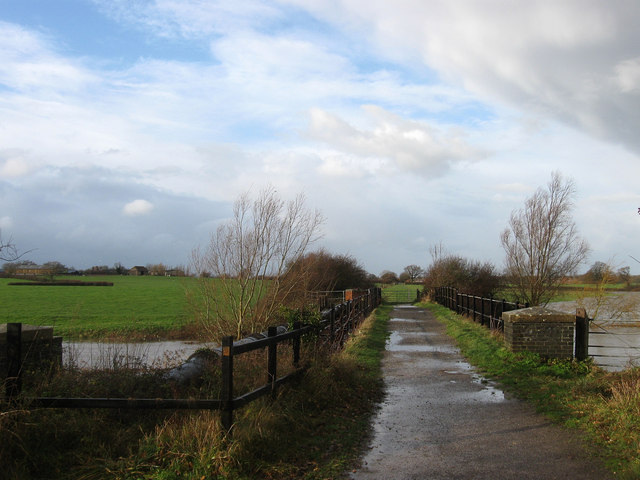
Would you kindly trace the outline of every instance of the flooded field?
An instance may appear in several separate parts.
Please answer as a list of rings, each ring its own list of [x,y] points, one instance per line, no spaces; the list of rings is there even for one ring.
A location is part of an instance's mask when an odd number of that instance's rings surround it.
[[[75,365],[80,368],[102,368],[149,367],[173,367],[184,362],[194,351],[209,345],[198,342],[172,341],[163,341],[161,342],[127,343],[66,342],[63,343],[63,365]]]
[[[593,298],[587,298],[580,302],[575,301],[550,303],[548,307],[557,310],[574,314],[579,306],[586,308],[588,316],[595,317],[591,323],[589,339],[589,355],[593,357],[595,363],[609,370],[618,370],[634,366],[640,366],[640,292],[626,292],[612,295],[605,298],[600,304]]]
[[[589,355],[593,357],[596,364],[611,370],[617,370],[640,364],[640,292],[618,294],[607,299],[604,305],[596,306],[593,299],[586,299],[579,304],[575,301],[551,303],[548,307],[560,311],[575,314],[577,307],[584,306],[589,314],[595,311],[599,312],[597,318],[591,323]],[[173,367],[182,363],[199,348],[212,346],[199,342],[169,341],[162,342],[122,343],[64,342],[63,364],[85,368],[114,368],[146,366],[151,367]],[[392,332],[387,350],[412,352],[429,350],[430,346],[421,344],[399,343]],[[404,322],[412,322],[409,318]]]

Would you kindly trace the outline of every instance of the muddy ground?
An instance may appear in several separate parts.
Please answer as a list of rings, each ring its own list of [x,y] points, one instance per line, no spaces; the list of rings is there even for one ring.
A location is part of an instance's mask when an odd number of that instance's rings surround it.
[[[567,430],[555,425],[536,413],[530,405],[506,395],[495,385],[476,374],[444,332],[444,328],[429,311],[413,307],[399,307],[394,310],[390,324],[391,333],[383,365],[387,393],[374,422],[374,436],[360,467],[351,473],[351,479],[418,479],[423,480],[452,479],[569,479],[600,480],[613,478],[597,458],[591,457],[581,443],[578,432]]]

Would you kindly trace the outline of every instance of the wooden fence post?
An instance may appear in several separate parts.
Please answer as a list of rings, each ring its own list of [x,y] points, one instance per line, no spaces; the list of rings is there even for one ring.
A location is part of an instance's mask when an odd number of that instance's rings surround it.
[[[494,298],[490,298],[490,309],[489,320],[488,325],[490,329],[493,329],[495,320],[494,321],[496,309],[495,305],[496,305]]]
[[[578,308],[576,311],[575,340],[575,348],[574,355],[576,359],[580,361],[588,359],[589,335],[589,320],[587,316],[585,308]]]
[[[332,305],[330,310],[329,319],[329,325],[330,331],[329,333],[330,345],[333,346],[335,339],[335,316],[336,314],[334,305]]]
[[[233,390],[233,336],[225,336],[222,340],[222,357],[221,361],[222,379],[222,399],[224,403],[221,413],[221,417],[223,428],[228,432],[228,436],[232,434],[234,401]]]
[[[12,401],[20,394],[22,385],[22,343],[21,339],[22,329],[22,323],[7,323],[6,340],[7,341],[6,348],[8,371],[7,369],[6,389],[5,391],[7,400]]]
[[[297,369],[299,366],[300,358],[300,354],[301,336],[299,332],[293,339],[293,366]],[[293,330],[298,331],[301,327],[301,323],[297,320],[293,325]]]
[[[274,342],[270,343],[268,347],[268,383],[271,384],[272,395],[275,394],[276,383],[277,373],[277,344],[274,340]],[[273,326],[268,328],[268,338],[276,337],[277,333],[277,327]]]
[[[472,309],[473,307],[473,321],[476,322],[476,295],[474,295],[473,298]]]
[[[506,299],[502,299],[501,306],[502,304],[500,315],[500,319],[497,323],[496,328],[500,329],[500,325],[502,324],[503,326],[502,319],[502,315],[505,311],[509,311],[505,309],[505,308],[507,304]]]

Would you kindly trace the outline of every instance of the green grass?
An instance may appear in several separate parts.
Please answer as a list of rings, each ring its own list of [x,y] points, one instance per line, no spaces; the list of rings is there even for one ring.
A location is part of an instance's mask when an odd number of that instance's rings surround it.
[[[349,469],[353,467],[362,452],[371,430],[371,417],[383,394],[383,384],[381,374],[381,363],[388,335],[387,326],[391,306],[381,306],[364,323],[359,332],[348,342],[344,351],[332,358],[329,362],[321,361],[311,368],[301,383],[282,396],[265,417],[269,428],[252,428],[242,457],[237,459],[241,466],[234,471],[242,479],[266,478],[283,479],[287,478],[318,479],[340,478]]]
[[[114,286],[9,286],[12,279],[0,278],[0,317],[3,322],[19,322],[37,325],[54,325],[56,334],[74,338],[91,338],[113,335],[162,336],[179,330],[188,324],[189,318],[184,288],[196,279],[171,277],[98,276],[81,278],[87,281],[112,281]]]
[[[378,286],[380,286],[382,290],[382,297],[384,302],[391,303],[413,303],[416,299],[416,291],[422,291],[423,287],[421,284],[403,284],[385,285],[383,284]]]
[[[620,478],[640,478],[640,369],[633,369],[622,372],[606,372],[587,362],[560,360],[544,360],[538,355],[527,352],[513,353],[506,348],[502,339],[485,328],[439,305],[433,304],[422,304],[447,325],[447,333],[455,339],[464,356],[486,376],[498,381],[504,389],[535,405],[537,410],[557,422],[569,427],[580,429],[595,454],[603,457],[608,467]]]

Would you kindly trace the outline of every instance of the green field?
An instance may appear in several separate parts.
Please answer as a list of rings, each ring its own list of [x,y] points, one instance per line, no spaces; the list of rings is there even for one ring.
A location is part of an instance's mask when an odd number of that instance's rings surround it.
[[[387,285],[381,284],[382,300],[387,303],[413,303],[416,299],[418,289],[421,293],[424,285],[420,284],[401,284]]]
[[[188,306],[184,290],[194,284],[196,279],[173,277],[96,276],[79,278],[84,281],[112,281],[114,286],[9,286],[14,279],[0,278],[0,323],[11,322],[54,326],[54,332],[67,338],[96,338],[106,336],[125,336],[132,335],[136,338],[178,336],[189,323]],[[78,276],[69,278],[78,280]]]

